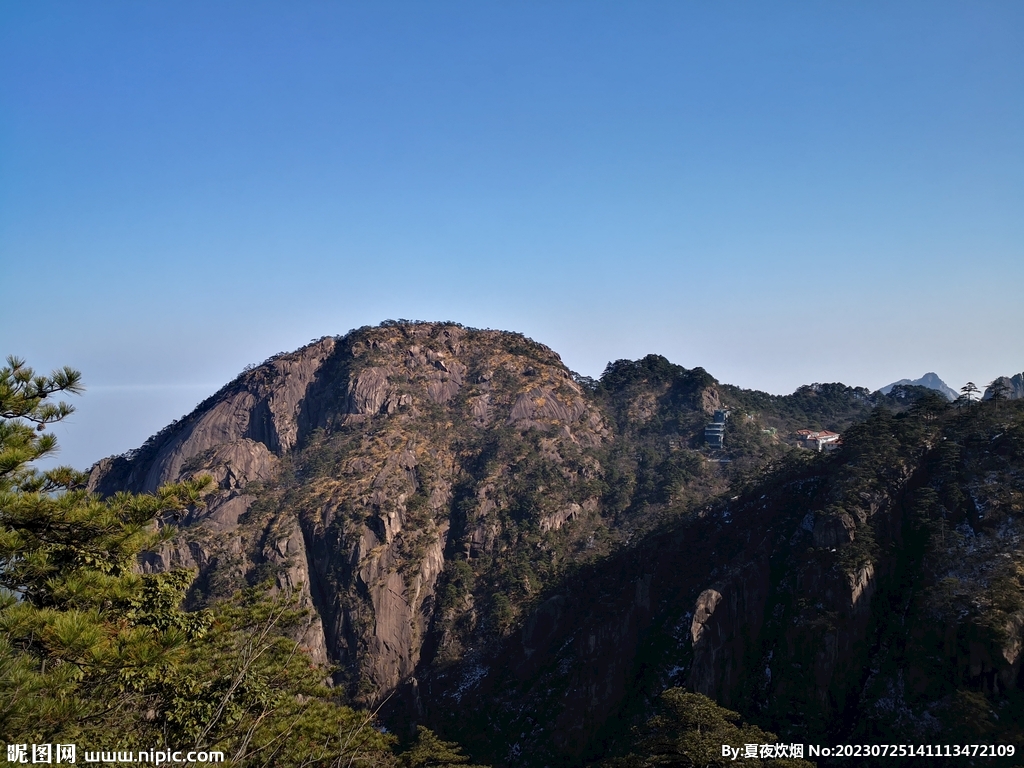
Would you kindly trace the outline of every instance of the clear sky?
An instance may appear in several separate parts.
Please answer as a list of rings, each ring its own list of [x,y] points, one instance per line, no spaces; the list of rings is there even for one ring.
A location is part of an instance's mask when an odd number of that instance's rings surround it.
[[[66,364],[82,369],[88,389],[71,424],[58,430],[66,461],[79,466],[138,444],[252,363],[319,337],[392,318],[455,320],[471,326],[517,330],[556,349],[571,368],[596,377],[609,360],[657,352],[686,367],[702,366],[722,381],[783,394],[815,380],[872,387],[934,370],[954,387],[1024,370],[1024,10],[1022,2],[397,2],[10,2],[0,7],[0,352],[18,354],[40,369]]]

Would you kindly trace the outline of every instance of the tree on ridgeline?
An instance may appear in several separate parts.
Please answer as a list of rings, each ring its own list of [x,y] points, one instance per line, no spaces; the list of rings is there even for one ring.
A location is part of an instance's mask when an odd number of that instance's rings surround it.
[[[978,395],[980,391],[978,387],[974,383],[970,381],[960,389],[961,392],[966,401],[966,404],[968,408],[972,405],[974,396]]]
[[[1004,378],[997,378],[991,382],[987,388],[989,399],[997,401],[1007,400],[1010,393],[1010,389]]]

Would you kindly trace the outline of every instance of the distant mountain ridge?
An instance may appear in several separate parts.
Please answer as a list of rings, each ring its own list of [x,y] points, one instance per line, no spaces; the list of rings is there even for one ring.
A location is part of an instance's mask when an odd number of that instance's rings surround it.
[[[958,393],[939,378],[937,374],[933,372],[929,372],[917,380],[903,379],[880,388],[880,392],[888,395],[895,386],[920,386],[935,390],[943,394],[951,401],[957,400]]]

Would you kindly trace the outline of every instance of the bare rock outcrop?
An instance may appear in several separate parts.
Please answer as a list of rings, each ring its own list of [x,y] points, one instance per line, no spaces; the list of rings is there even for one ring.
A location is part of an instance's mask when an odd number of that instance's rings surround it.
[[[279,459],[262,443],[246,437],[232,442],[218,445],[208,450],[208,454],[193,465],[201,469],[189,469],[187,465],[178,476],[182,478],[199,474],[209,475],[222,490],[233,490],[243,488],[251,482],[271,480],[277,470]]]
[[[730,705],[742,677],[747,674],[746,661],[760,633],[770,588],[768,558],[764,556],[751,560],[744,561],[732,578],[702,592],[694,605],[690,633],[693,650],[693,661],[689,676],[689,685],[698,692]]]
[[[371,367],[363,370],[353,377],[348,389],[348,404],[347,413],[356,416],[370,416],[380,413],[389,393],[388,370],[384,368]]]
[[[813,525],[812,538],[814,546],[831,549],[847,544],[853,541],[855,537],[856,524],[851,516],[845,512],[822,514],[817,516]]]
[[[579,396],[573,398],[567,403],[563,402],[549,388],[537,387],[519,395],[512,408],[509,417],[509,422],[518,426],[534,426],[544,422],[554,421],[569,424],[574,424],[586,410],[586,406]]]

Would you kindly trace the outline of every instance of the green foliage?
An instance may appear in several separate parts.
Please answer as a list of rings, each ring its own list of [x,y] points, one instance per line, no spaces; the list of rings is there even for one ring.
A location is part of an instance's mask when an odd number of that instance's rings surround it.
[[[438,595],[439,608],[445,612],[458,608],[462,602],[472,589],[474,578],[473,570],[467,561],[463,559],[455,559],[446,561],[442,575],[439,582]]]
[[[84,739],[127,735],[145,730],[138,714],[152,706],[168,670],[185,661],[189,644],[202,638],[209,624],[206,614],[186,614],[178,608],[190,574],[139,575],[131,569],[139,545],[153,541],[156,534],[141,529],[138,505],[132,505],[130,520],[117,522],[126,498],[115,499],[109,506],[70,491],[61,497],[41,499],[39,514],[31,515],[32,495],[13,494],[13,499],[0,499],[0,517],[4,545],[0,551],[4,598],[0,604],[0,683],[6,691],[0,714],[0,732],[41,740]],[[159,497],[150,497],[149,503],[169,500],[169,488]],[[32,528],[42,522],[47,536]],[[60,501],[53,510],[50,501]]]
[[[56,440],[52,434],[38,435],[49,424],[60,420],[74,411],[73,407],[66,403],[47,402],[54,394],[62,392],[73,394],[83,391],[79,373],[69,368],[60,369],[47,376],[39,376],[20,359],[10,356],[5,367],[0,368],[0,492],[18,489],[41,491],[62,487],[61,483],[71,479],[66,473],[42,474],[31,471],[28,464],[51,453],[56,449]]]
[[[701,368],[689,370],[671,363],[662,356],[653,354],[636,361],[622,359],[608,363],[600,379],[599,388],[606,392],[616,392],[640,385],[656,386],[664,384],[676,385],[691,390],[697,390],[715,383],[714,378]]]
[[[482,768],[470,764],[470,758],[464,754],[457,743],[440,740],[432,731],[423,726],[417,726],[417,737],[411,746],[399,756],[398,763],[399,768],[463,768]]]
[[[878,403],[877,399],[865,389],[850,387],[840,383],[817,383],[799,387],[792,395],[778,396],[728,385],[720,386],[724,402],[731,407],[744,412],[761,414],[767,425],[777,427],[784,432],[791,432],[799,428],[843,430],[850,425],[865,418]]]
[[[133,570],[138,553],[165,540],[170,532],[151,525],[153,518],[200,502],[209,479],[199,479],[163,488],[152,496],[118,495],[104,502],[82,490],[83,476],[66,467],[39,473],[31,463],[55,449],[54,437],[38,430],[72,412],[71,406],[46,401],[56,393],[81,391],[80,376],[67,368],[42,378],[13,357],[0,373],[0,454],[3,458],[0,474],[0,681],[4,693],[0,710],[0,732],[45,740],[58,736],[73,738],[90,733],[117,733],[123,723],[137,720],[140,700],[168,666],[180,661],[188,643],[202,636],[207,618],[201,615],[186,616],[176,607],[189,577],[180,575],[142,576]]]
[[[210,479],[200,478],[162,488],[154,495],[119,494],[102,501],[83,490],[84,476],[65,467],[39,473],[31,462],[55,450],[54,438],[38,429],[71,413],[71,406],[48,402],[54,394],[81,390],[79,374],[68,369],[37,377],[22,362],[12,358],[0,373],[0,735],[15,742],[76,743],[83,748],[117,749],[167,743],[223,750],[234,765],[393,765],[393,738],[375,729],[372,715],[341,706],[323,683],[326,671],[314,666],[292,637],[301,636],[310,618],[286,596],[268,599],[263,588],[238,595],[234,600],[202,612],[185,612],[181,603],[194,573],[139,574],[136,566],[138,553],[166,541],[173,531],[156,523],[176,511],[201,504]]]
[[[982,693],[960,690],[943,700],[935,710],[936,714],[944,725],[943,733],[947,735],[952,743],[969,743],[989,740],[997,729],[998,715],[993,712],[990,704]]]
[[[1001,379],[996,379],[990,383],[987,394],[989,399],[996,400],[1007,400],[1011,390],[1005,380]]]
[[[299,610],[286,595],[268,599],[264,585],[241,592],[228,604],[219,605],[213,613],[211,625],[202,642],[191,645],[185,661],[167,672],[162,682],[164,707],[156,712],[161,731],[173,735],[179,743],[199,743],[235,756],[236,761],[256,765],[296,765],[353,760],[368,765],[389,764],[394,739],[374,728],[373,716],[338,704],[323,683],[324,676],[299,649],[292,637],[303,633],[311,621],[307,611]]]
[[[695,767],[726,766],[733,764],[733,759],[722,755],[723,744],[742,749],[745,744],[776,744],[776,736],[757,727],[743,723],[738,713],[721,707],[708,697],[678,688],[671,688],[662,693],[659,699],[658,713],[637,730],[632,748],[626,756],[613,759],[606,764],[614,768],[652,768],[656,766],[691,766]],[[808,768],[813,764],[800,759],[785,758],[779,759],[742,758],[742,765]]]
[[[981,393],[979,389],[973,382],[966,382],[968,383],[961,388],[961,396],[965,399],[968,406],[972,405],[977,396]]]
[[[510,627],[515,617],[514,609],[510,600],[505,594],[497,593],[493,596],[492,603],[492,616],[495,626],[500,633],[506,632]]]

